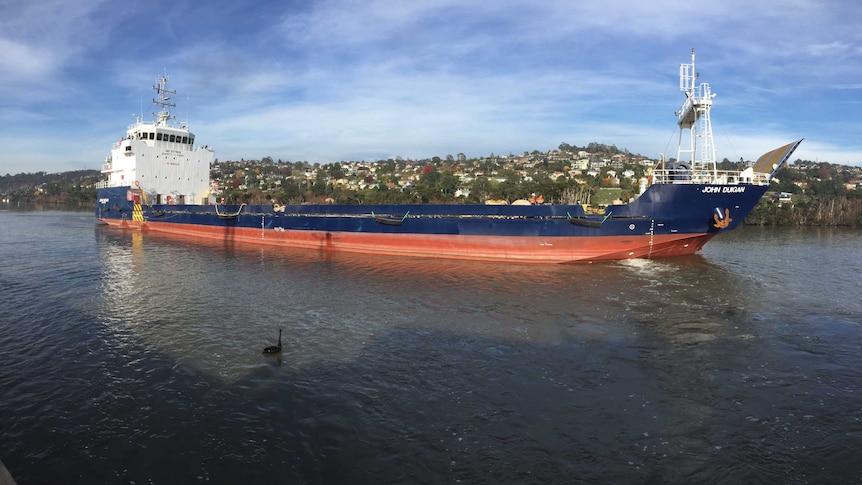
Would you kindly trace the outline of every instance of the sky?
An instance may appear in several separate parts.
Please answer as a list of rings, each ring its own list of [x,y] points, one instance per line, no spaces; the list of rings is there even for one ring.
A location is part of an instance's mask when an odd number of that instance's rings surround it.
[[[111,148],[138,116],[153,120],[152,87],[166,73],[178,107],[171,110],[177,121],[187,121],[199,145],[210,145],[219,160],[260,159],[325,163],[402,157],[416,159],[462,154],[472,157],[557,149],[562,142],[581,147],[595,141],[651,157],[676,156],[678,136],[675,114],[685,98],[679,89],[679,65],[691,62],[691,49],[696,49],[696,70],[716,95],[711,114],[717,158],[753,160],[771,149],[802,138],[806,139],[791,158],[862,166],[862,2],[851,0],[724,0],[720,2],[604,0],[444,0],[198,1],[0,0],[0,174],[100,169]]]

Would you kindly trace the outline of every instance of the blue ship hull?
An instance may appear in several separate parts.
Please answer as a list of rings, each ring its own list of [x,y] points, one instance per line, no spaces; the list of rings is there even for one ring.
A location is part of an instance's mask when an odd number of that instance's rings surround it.
[[[732,230],[743,221],[768,188],[763,185],[714,185],[683,183],[653,185],[629,204],[609,206],[603,214],[587,214],[581,205],[542,205],[520,206],[498,205],[293,205],[278,207],[267,205],[141,205],[137,191],[131,186],[99,189],[95,217],[108,224],[175,234],[262,244],[397,255],[528,262],[567,262],[682,255],[696,252],[712,237],[721,231]]]

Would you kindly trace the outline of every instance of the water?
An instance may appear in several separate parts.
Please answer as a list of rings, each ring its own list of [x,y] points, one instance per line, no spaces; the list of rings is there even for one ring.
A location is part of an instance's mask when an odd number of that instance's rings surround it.
[[[552,266],[532,266],[388,258],[212,243],[95,226],[88,212],[6,212],[0,214],[0,458],[20,485],[59,483],[684,483],[857,483],[862,481],[862,325],[862,248],[859,233],[847,230],[743,228],[712,240],[698,256],[664,260]],[[262,347],[274,344],[280,327],[285,332],[282,356],[262,356]]]

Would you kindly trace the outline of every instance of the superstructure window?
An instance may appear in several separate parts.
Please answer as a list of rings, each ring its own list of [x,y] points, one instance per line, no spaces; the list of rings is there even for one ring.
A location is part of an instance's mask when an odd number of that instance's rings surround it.
[[[170,142],[174,142],[175,140],[175,135],[170,135],[169,143]]]
[[[180,143],[184,144],[188,144],[188,137],[184,137],[186,136],[182,137],[182,142]]]
[[[156,140],[158,141],[162,141],[162,133],[157,133],[156,136]]]

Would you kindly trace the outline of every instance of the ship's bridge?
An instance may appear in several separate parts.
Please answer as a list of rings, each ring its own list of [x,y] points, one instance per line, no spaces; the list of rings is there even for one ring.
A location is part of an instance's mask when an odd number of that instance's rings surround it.
[[[129,127],[127,139],[151,142],[157,142],[176,143],[176,148],[180,148],[188,150],[192,150],[194,143],[194,135],[187,130],[184,126],[178,128],[168,127],[164,127],[153,124],[138,123]],[[147,144],[154,147],[154,143]],[[123,140],[118,143],[122,144]]]

